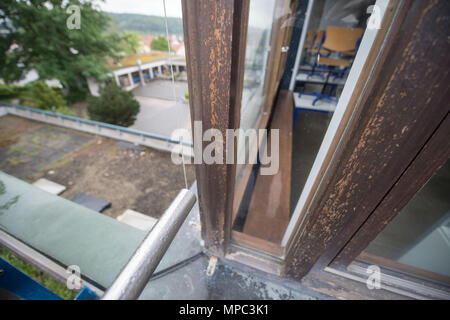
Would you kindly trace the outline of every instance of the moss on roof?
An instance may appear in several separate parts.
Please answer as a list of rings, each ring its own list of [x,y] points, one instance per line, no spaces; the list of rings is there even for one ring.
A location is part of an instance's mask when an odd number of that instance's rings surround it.
[[[116,70],[137,65],[136,61],[139,59],[142,64],[156,61],[161,60],[167,59],[171,56],[167,52],[155,51],[156,52],[148,53],[128,55],[120,60],[119,64],[115,64],[111,62],[109,66],[111,69]],[[174,56],[173,61],[185,61],[185,57],[178,57]]]
[[[151,53],[137,54],[129,55],[125,57],[120,60],[119,64],[114,64],[110,65],[111,68],[115,70],[123,68],[137,65],[136,61],[139,59],[142,63],[146,63],[161,60],[169,58],[169,54],[165,52],[153,52]]]

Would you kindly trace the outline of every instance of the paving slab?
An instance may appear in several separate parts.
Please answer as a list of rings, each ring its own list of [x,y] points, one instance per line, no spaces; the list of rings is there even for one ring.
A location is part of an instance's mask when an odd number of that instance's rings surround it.
[[[144,231],[150,231],[157,222],[159,220],[130,209],[126,209],[128,210],[125,210],[123,214],[122,214],[116,218],[117,220]]]
[[[61,194],[62,192],[66,190],[66,186],[56,183],[44,178],[41,178],[34,182],[33,185],[43,190],[52,194],[57,195]]]

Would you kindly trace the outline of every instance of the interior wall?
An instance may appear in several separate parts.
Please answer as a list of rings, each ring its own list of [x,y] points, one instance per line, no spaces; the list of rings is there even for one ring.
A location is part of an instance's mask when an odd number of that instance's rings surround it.
[[[315,0],[312,9],[309,24],[309,26],[308,30],[315,30],[319,29],[321,21],[323,11],[326,0]]]
[[[319,24],[319,29],[324,30],[329,26],[354,27],[365,27],[366,22],[370,14],[366,13],[369,6],[376,2],[373,0],[324,0],[323,12]]]

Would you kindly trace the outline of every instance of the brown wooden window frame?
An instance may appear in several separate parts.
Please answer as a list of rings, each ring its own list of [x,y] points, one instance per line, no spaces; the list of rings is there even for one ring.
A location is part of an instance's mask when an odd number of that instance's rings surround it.
[[[202,233],[206,248],[213,255],[247,264],[265,271],[300,279],[314,267],[323,269],[330,267],[345,268],[383,228],[437,169],[448,155],[448,141],[445,149],[447,153],[434,150],[437,141],[442,144],[442,125],[448,123],[448,88],[438,87],[449,83],[449,69],[448,46],[444,30],[449,25],[444,18],[449,6],[444,0],[426,2],[410,0],[390,1],[386,16],[382,23],[382,30],[375,40],[372,52],[367,59],[365,71],[360,75],[347,109],[307,203],[301,220],[282,258],[231,242],[231,225],[236,167],[232,165],[196,165]],[[249,1],[231,0],[222,1],[182,0],[189,90],[192,121],[201,120],[204,129],[217,128],[225,135],[225,130],[239,127]],[[426,168],[416,179],[412,173],[426,164]],[[400,192],[402,203],[391,199],[395,192]],[[399,183],[411,186],[403,193],[399,191]],[[434,161],[424,155],[433,149]],[[437,31],[445,36],[431,40]],[[404,110],[411,105],[414,111]]]

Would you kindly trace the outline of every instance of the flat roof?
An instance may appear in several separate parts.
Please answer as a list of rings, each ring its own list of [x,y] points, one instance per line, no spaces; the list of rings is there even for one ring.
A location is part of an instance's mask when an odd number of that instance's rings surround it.
[[[167,52],[161,52],[155,51],[157,52],[128,55],[120,60],[120,65],[111,63],[109,66],[111,69],[116,70],[134,66],[138,66],[136,62],[139,58],[142,64],[153,62],[161,60],[165,60],[171,57]],[[185,61],[185,57],[176,56],[172,56],[173,61]]]

